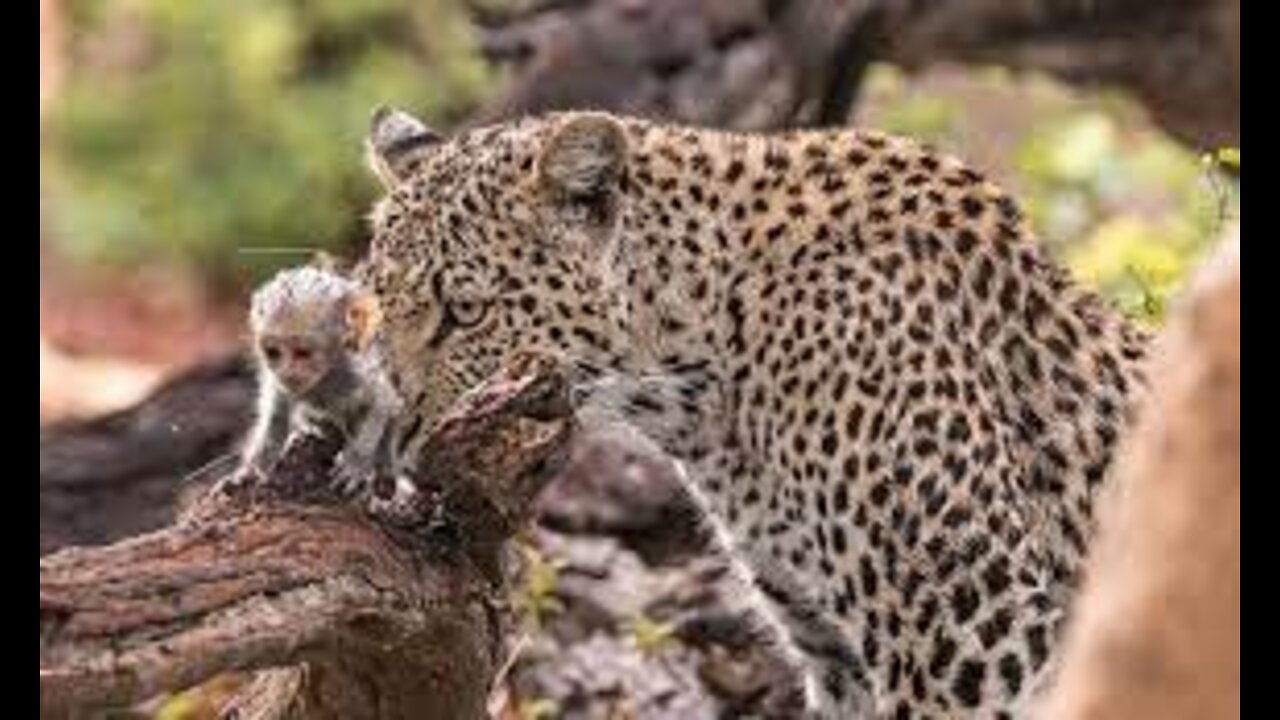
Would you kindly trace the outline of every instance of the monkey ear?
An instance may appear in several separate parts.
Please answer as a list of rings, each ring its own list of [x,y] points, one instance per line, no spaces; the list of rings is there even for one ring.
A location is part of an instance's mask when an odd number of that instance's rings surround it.
[[[366,139],[367,162],[371,170],[388,190],[403,181],[416,167],[420,151],[443,140],[442,136],[411,115],[403,111],[380,105],[373,113]]]
[[[355,294],[348,303],[346,310],[346,334],[344,339],[348,347],[357,350],[363,350],[370,344],[381,322],[382,315],[380,306],[376,297],[372,293],[361,291]]]
[[[621,125],[611,116],[601,113],[584,113],[572,117],[556,130],[542,150],[538,163],[538,177],[554,202],[563,207],[580,210],[585,209],[598,219],[605,219],[613,210],[627,163],[627,140]],[[599,211],[605,211],[605,217],[601,218]]]

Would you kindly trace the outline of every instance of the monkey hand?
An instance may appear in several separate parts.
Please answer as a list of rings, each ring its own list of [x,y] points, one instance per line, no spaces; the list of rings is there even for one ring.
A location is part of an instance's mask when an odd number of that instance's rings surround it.
[[[228,488],[234,491],[242,491],[259,484],[263,482],[265,475],[255,463],[250,462],[246,462],[231,475],[227,482]]]
[[[347,498],[365,495],[373,491],[377,474],[377,465],[373,457],[360,453],[352,452],[348,449],[339,458],[334,471],[334,488],[340,496]]]

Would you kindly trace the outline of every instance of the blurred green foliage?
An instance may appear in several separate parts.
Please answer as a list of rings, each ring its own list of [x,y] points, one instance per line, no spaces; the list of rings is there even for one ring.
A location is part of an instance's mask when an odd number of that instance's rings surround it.
[[[127,263],[158,259],[194,264],[213,280],[256,279],[267,270],[301,261],[313,250],[343,251],[365,233],[360,220],[376,190],[361,161],[361,140],[372,107],[384,102],[405,106],[443,126],[451,123],[482,99],[494,81],[471,46],[470,26],[458,0],[218,0],[69,0],[74,72],[42,132],[41,215],[55,241],[74,259]],[[1222,147],[1199,156],[1133,118],[1133,104],[1106,93],[1061,101],[1051,83],[994,69],[966,71],[963,90],[917,82],[890,68],[878,65],[869,76],[863,97],[877,108],[869,124],[927,140],[985,166],[993,164],[1027,209],[1037,233],[1085,280],[1143,319],[1158,320],[1167,296],[1239,207],[1239,149]],[[989,158],[973,152],[985,143]]]
[[[1223,147],[1208,156],[1208,159],[1211,164],[1216,164],[1222,166],[1225,170],[1238,174],[1240,167],[1240,152],[1238,148],[1230,147]]]
[[[1000,173],[1028,213],[1034,230],[1083,282],[1098,289],[1132,315],[1148,324],[1160,321],[1169,295],[1231,220],[1239,217],[1239,148],[1219,148],[1200,156],[1142,122],[1134,122],[1134,104],[1109,93],[1066,99],[1043,78],[1019,77],[999,69],[969,71],[964,81],[931,88],[919,88],[894,67],[876,66],[867,79],[866,94],[875,105],[870,123],[889,131],[922,138],[969,160],[974,141],[1012,132],[1011,149],[1000,139],[998,152],[1012,156]]]
[[[154,720],[187,720],[198,715],[202,708],[198,700],[193,699],[191,691],[187,691],[178,694],[165,702],[155,714]]]
[[[491,84],[484,66],[470,46],[470,27],[456,0],[216,0],[77,0],[69,3],[74,73],[42,135],[42,217],[53,223],[51,235],[73,259],[127,263],[148,259],[169,259],[198,264],[214,280],[259,276],[265,270],[306,259],[285,250],[338,249],[363,233],[360,220],[376,189],[361,161],[361,142],[371,110],[380,103],[396,104],[443,125],[475,104]]]
[[[1016,159],[1028,190],[1025,202],[1035,227],[1049,241],[1054,243],[1081,281],[1095,286],[1139,319],[1155,324],[1162,317],[1168,297],[1221,233],[1228,220],[1239,215],[1239,187],[1215,167],[1201,162],[1198,156],[1153,131],[1125,140],[1113,117],[1090,109],[1055,121],[1022,142]],[[1153,187],[1166,202],[1152,203]]]
[[[561,716],[561,709],[555,701],[543,698],[535,698],[517,702],[515,712],[519,720],[549,720]]]
[[[679,644],[675,627],[671,623],[659,621],[643,615],[639,615],[628,620],[623,629],[631,645],[641,654],[648,657],[655,656]]]
[[[520,585],[513,590],[512,605],[519,616],[536,628],[543,627],[551,618],[564,611],[564,606],[558,595],[560,563],[557,559],[549,558],[531,544],[521,543],[520,548],[523,559],[522,579]]]
[[[961,106],[951,98],[927,92],[913,92],[907,76],[893,66],[878,64],[873,66],[866,79],[862,91],[864,98],[880,102],[874,123],[877,128],[932,143],[943,143],[954,138],[960,120]]]

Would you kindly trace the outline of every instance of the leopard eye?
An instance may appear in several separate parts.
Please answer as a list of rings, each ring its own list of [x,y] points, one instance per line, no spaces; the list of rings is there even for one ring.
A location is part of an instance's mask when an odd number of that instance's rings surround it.
[[[487,306],[484,302],[476,299],[455,299],[447,302],[447,311],[455,325],[462,328],[471,327],[478,324],[483,320]]]
[[[432,277],[432,288],[436,297],[440,299],[440,322],[429,344],[433,346],[440,346],[454,331],[470,328],[482,323],[486,316],[492,299],[477,278],[468,273],[443,270]]]
[[[432,347],[438,347],[457,330],[463,330],[477,325],[484,319],[487,309],[487,304],[478,300],[469,300],[455,299],[445,303],[440,323],[428,344]]]

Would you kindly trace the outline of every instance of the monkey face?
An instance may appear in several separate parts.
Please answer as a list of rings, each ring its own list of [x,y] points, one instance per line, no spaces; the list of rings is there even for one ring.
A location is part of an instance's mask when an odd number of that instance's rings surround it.
[[[303,396],[315,387],[334,366],[335,361],[333,348],[313,337],[303,336],[268,336],[261,337],[259,344],[259,354],[267,368],[284,389],[294,396]]]

